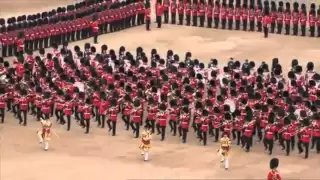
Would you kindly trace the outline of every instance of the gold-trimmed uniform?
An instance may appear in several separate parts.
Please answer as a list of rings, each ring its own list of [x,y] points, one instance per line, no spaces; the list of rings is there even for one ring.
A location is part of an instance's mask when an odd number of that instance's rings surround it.
[[[220,140],[220,152],[222,156],[228,156],[229,154],[229,153],[231,146],[231,140],[227,137],[222,137]]]
[[[142,133],[141,143],[139,147],[141,150],[147,152],[151,147],[151,142],[152,136],[150,131],[144,130]]]
[[[42,120],[40,121],[42,125],[42,130],[39,131],[39,134],[41,131],[41,135],[43,139],[43,140],[47,141],[51,140],[51,132],[52,122],[49,120]]]

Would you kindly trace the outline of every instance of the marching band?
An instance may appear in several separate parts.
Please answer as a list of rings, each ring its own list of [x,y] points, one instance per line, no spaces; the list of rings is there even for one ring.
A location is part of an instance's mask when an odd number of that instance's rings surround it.
[[[305,158],[309,158],[309,146],[316,148],[316,152],[320,154],[320,123],[319,102],[320,92],[318,88],[320,80],[319,74],[315,73],[313,63],[309,62],[307,66],[307,74],[303,76],[302,69],[297,60],[293,61],[292,68],[288,73],[288,78],[284,78],[278,59],[274,59],[271,71],[265,62],[257,69],[254,62],[245,62],[242,66],[239,61],[230,60],[227,66],[220,69],[218,65],[218,60],[214,59],[210,62],[207,69],[198,59],[193,60],[190,52],[186,53],[185,62],[179,60],[179,56],[170,50],[167,61],[163,60],[154,48],[151,54],[151,65],[148,65],[148,58],[141,47],[137,48],[138,53],[136,58],[122,46],[118,56],[112,48],[108,53],[104,48],[104,53],[100,54],[90,44],[86,44],[86,53],[82,52],[79,47],[75,47],[75,52],[70,51],[66,45],[59,53],[48,53],[46,57],[44,50],[40,51],[42,55],[31,58],[27,61],[18,56],[14,67],[7,66],[7,62],[0,63],[0,72],[6,72],[5,81],[1,79],[0,102],[1,123],[4,123],[5,109],[12,111],[22,125],[27,125],[27,115],[30,110],[37,120],[43,122],[55,116],[58,123],[62,125],[66,123],[68,132],[74,126],[73,116],[81,127],[85,128],[85,133],[89,133],[91,121],[96,121],[99,128],[105,128],[105,122],[112,136],[116,135],[119,113],[124,122],[126,131],[132,129],[135,138],[140,137],[140,126],[147,125],[151,133],[157,132],[162,142],[166,139],[167,125],[173,136],[179,135],[181,142],[186,144],[190,126],[194,131],[196,136],[203,145],[207,145],[211,136],[216,143],[223,135],[242,147],[248,152],[253,148],[255,136],[262,142],[271,155],[277,140],[287,155],[297,146],[300,153],[305,152]],[[53,61],[54,65],[50,65],[47,61]]]

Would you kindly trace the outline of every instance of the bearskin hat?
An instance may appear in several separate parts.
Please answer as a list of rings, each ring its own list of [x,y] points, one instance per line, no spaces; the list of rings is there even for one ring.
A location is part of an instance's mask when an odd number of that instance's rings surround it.
[[[272,158],[270,161],[270,166],[269,164],[270,168],[270,169],[274,169],[278,168],[279,164],[279,159],[277,158]]]

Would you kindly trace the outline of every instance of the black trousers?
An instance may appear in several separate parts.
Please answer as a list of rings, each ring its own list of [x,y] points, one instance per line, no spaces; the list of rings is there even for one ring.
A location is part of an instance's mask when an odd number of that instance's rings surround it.
[[[193,26],[197,26],[198,22],[197,24],[198,20],[198,16],[194,15],[192,16]]]
[[[156,16],[157,28],[161,28],[162,22],[162,17],[160,16]]]
[[[317,37],[320,37],[320,26],[317,26]]]
[[[245,147],[245,149],[248,153],[250,150],[251,145],[252,147],[252,135],[251,137],[243,136],[242,139],[242,147]]]
[[[290,24],[285,24],[285,35],[289,35],[290,33]]]
[[[202,15],[200,17],[200,27],[204,27],[205,17],[206,16]]]
[[[283,24],[281,23],[277,23],[277,34],[281,34],[282,32]]]
[[[21,125],[25,126],[27,125],[27,110],[20,110],[19,108],[18,113],[19,124],[23,124]]]
[[[139,137],[140,129],[140,123],[131,121],[130,124],[130,125],[132,129],[134,134],[135,134],[135,138],[138,138]]]
[[[147,125],[150,127],[151,127],[151,133],[154,133],[155,131],[155,120],[146,120]]]
[[[98,42],[98,32],[93,32],[92,34],[93,36],[94,44],[97,44]]]
[[[254,21],[249,21],[249,23],[250,29],[248,30],[253,31],[254,31],[255,27],[255,21],[253,20]]]
[[[150,30],[150,26],[151,20],[149,19],[150,20],[146,20],[146,30]]]
[[[268,27],[263,27],[264,33],[264,37],[267,38],[268,36]]]
[[[240,30],[240,20],[235,20],[235,28],[236,30]]]
[[[160,124],[157,124],[156,126],[158,135],[161,134],[161,140],[162,142],[165,138],[166,127],[164,126],[160,126]]]
[[[232,132],[233,140],[237,139],[237,145],[240,145],[241,139],[241,131],[236,130],[232,130]]]
[[[220,129],[218,128],[214,128],[214,130],[215,142],[218,142],[220,135]]]
[[[167,24],[168,24],[169,20],[169,12],[170,11],[166,10],[164,12],[164,23]]]
[[[219,17],[214,17],[214,28],[219,28],[219,24],[220,20]]]
[[[190,26],[191,22],[191,15],[189,14],[190,15],[186,15],[186,25],[189,26]]]
[[[298,24],[293,24],[293,35],[296,36],[298,35]]]
[[[67,131],[70,131],[71,127],[71,116],[69,115],[67,115]]]
[[[272,139],[267,139],[265,137],[263,141],[264,145],[266,151],[268,148],[269,154],[270,155],[271,155],[273,150],[274,142],[274,140]]]
[[[201,131],[200,136],[200,141],[202,141],[204,146],[208,145],[207,144],[207,131]]]
[[[207,17],[207,26],[208,28],[212,28],[212,21],[213,21],[212,17]]]
[[[243,25],[242,23],[243,27],[243,31],[247,31],[247,28],[248,20],[246,19],[242,21]]]
[[[109,119],[107,120],[107,124],[110,132],[112,129],[112,136],[115,136],[116,134],[116,121],[113,121]]]
[[[313,137],[312,140],[312,144],[311,149],[315,148],[313,147],[316,146],[316,149],[317,153],[320,153],[320,137]]]
[[[270,33],[274,33],[275,31],[276,23],[274,22],[271,23]]]
[[[5,110],[6,109],[2,108],[0,110],[1,124],[4,123],[5,114]]]
[[[228,22],[228,29],[231,30],[233,29],[233,19],[229,19]]]
[[[306,25],[301,25],[301,36],[306,36]]]
[[[85,133],[88,134],[90,129],[90,119],[88,120],[83,121],[85,122],[85,129],[86,127]]]
[[[262,23],[263,22],[259,21],[257,23],[258,32],[262,32]]]
[[[126,129],[127,130],[129,130],[130,121],[130,117],[125,115],[122,115],[122,119],[124,122]]]
[[[307,160],[309,153],[309,143],[305,143],[300,140],[299,140],[298,144],[299,154],[303,152],[304,151],[303,148],[304,146],[305,152],[305,157]]]
[[[182,12],[182,14],[178,14],[179,18],[179,25],[183,25],[183,21],[184,15]]]
[[[314,37],[315,35],[315,26],[310,26],[310,37]]]
[[[182,135],[182,143],[186,143],[187,139],[187,137],[188,129],[183,128],[179,127],[178,129],[180,138]]]
[[[176,136],[177,128],[177,121],[173,120],[169,120],[170,131],[172,132],[173,136]]]
[[[171,24],[176,24],[176,13],[171,13]]]

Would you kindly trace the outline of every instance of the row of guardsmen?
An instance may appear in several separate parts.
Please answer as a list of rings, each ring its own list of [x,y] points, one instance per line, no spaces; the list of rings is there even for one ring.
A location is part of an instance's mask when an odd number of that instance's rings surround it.
[[[27,16],[21,16],[17,18],[10,18],[8,25],[5,25],[4,19],[0,20],[0,42],[2,46],[2,57],[11,56],[16,54],[19,44],[19,40],[23,40],[23,49],[32,51],[49,47],[53,44],[61,45],[65,41],[69,42],[86,39],[92,36],[92,23],[97,20],[99,27],[99,34],[117,31],[134,26],[144,24],[144,3],[140,0],[128,0],[124,2],[101,1],[104,3],[99,3],[89,6],[84,6],[77,9],[68,7],[69,11],[67,12],[63,9],[58,9],[57,11],[53,11],[49,13],[45,13],[26,17]]]
[[[309,37],[320,37],[320,8],[316,9],[316,6],[313,2],[310,6],[308,13],[305,3],[299,4],[297,1],[292,4],[288,2],[284,4],[283,0],[277,3],[274,1],[266,1],[262,2],[261,0],[256,1],[252,0],[248,4],[248,0],[235,0],[222,0],[222,2],[219,0],[208,0],[207,2],[204,0],[163,0],[159,0],[156,9],[162,6],[163,11],[164,21],[165,24],[170,23],[169,20],[171,17],[171,24],[185,25],[190,26],[197,26],[211,28],[217,28],[233,30],[254,31],[262,32],[263,28],[263,17],[266,15],[270,17],[271,21],[270,28],[270,32],[273,33],[289,35],[296,35],[307,36],[307,27],[309,27]],[[270,13],[265,14],[266,11]]]

